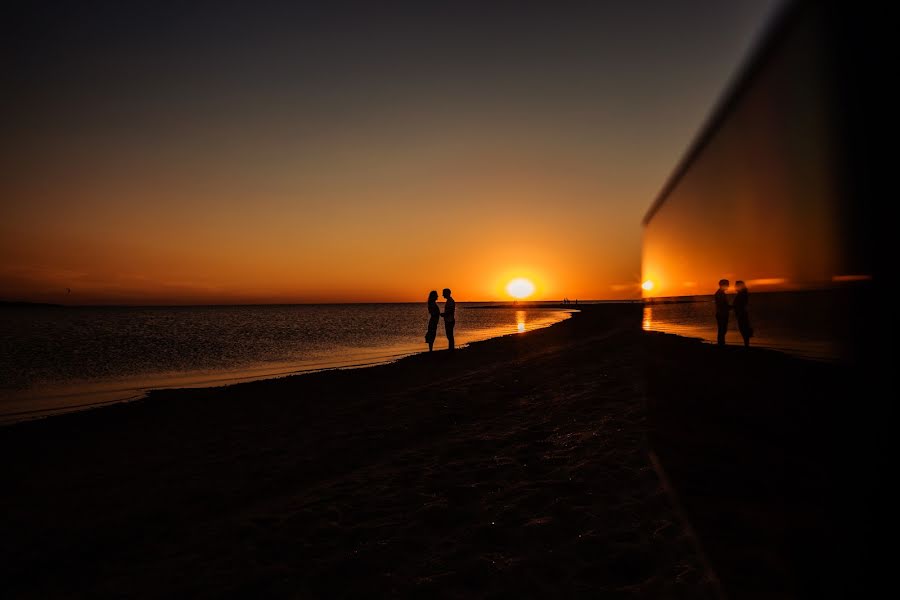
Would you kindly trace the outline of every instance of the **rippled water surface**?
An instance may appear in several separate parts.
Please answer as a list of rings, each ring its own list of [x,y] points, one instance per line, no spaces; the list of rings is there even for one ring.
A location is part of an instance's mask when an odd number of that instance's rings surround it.
[[[1,308],[0,318],[0,421],[137,397],[149,388],[219,385],[231,382],[329,368],[353,367],[384,362],[427,349],[423,339],[428,315],[424,304],[357,304],[347,305],[240,306],[234,307],[83,307]],[[549,309],[488,308],[460,303],[457,308],[456,342],[460,344],[547,326],[569,317],[567,312]],[[446,348],[442,322],[434,348]]]

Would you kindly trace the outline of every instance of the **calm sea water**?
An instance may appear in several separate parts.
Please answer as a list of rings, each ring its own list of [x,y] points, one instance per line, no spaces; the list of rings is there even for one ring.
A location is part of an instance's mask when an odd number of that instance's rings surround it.
[[[424,304],[377,304],[204,307],[146,307],[0,308],[0,423],[136,398],[153,388],[209,386],[332,368],[357,367],[382,363],[428,349],[424,341],[428,313]],[[569,312],[550,309],[484,308],[459,302],[457,309],[456,345],[545,327],[569,317]],[[434,348],[447,348],[442,323]]]

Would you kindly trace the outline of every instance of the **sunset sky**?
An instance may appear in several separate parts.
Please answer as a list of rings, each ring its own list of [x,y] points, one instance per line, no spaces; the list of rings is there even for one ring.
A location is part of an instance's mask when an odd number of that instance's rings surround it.
[[[21,2],[2,19],[0,103],[0,299],[90,304],[382,301],[423,301],[429,290],[452,287],[457,301],[507,299],[506,284],[517,276],[533,280],[538,299],[640,297],[642,217],[778,2],[770,0],[681,2],[489,3],[324,3],[320,6],[265,2],[104,2],[52,3]]]

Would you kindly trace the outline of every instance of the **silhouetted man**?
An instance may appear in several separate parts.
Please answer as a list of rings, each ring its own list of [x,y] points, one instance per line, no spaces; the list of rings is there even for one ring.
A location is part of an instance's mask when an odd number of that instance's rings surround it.
[[[719,289],[715,294],[716,318],[718,329],[717,341],[718,345],[725,345],[725,340],[728,324],[730,306],[729,305],[726,292],[730,284],[729,280],[722,278],[719,282]]]
[[[739,330],[742,336],[745,347],[749,347],[750,339],[753,334],[753,330],[750,324],[748,304],[749,304],[749,293],[744,281],[738,280],[735,284],[737,293],[733,302],[733,307]]]
[[[448,340],[448,350],[454,350],[455,346],[454,334],[455,320],[455,301],[451,296],[451,291],[449,288],[445,288],[441,293],[446,300],[444,307],[444,312],[440,315],[444,317],[446,336]]]

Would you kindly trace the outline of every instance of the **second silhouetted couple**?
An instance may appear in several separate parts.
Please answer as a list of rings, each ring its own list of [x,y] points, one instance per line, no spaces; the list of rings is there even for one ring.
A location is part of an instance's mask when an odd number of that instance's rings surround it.
[[[437,291],[433,290],[429,293],[427,303],[429,315],[429,320],[427,330],[425,336],[425,340],[429,347],[429,351],[433,351],[433,346],[437,333],[438,324],[440,317],[444,317],[445,329],[449,350],[454,350],[455,346],[454,334],[455,320],[455,301],[451,295],[451,290],[445,287],[442,292],[443,297],[446,299],[442,313],[437,303],[438,295]]]
[[[750,324],[749,313],[749,293],[744,281],[738,280],[735,285],[737,292],[733,304],[729,304],[727,293],[730,283],[728,279],[720,279],[719,284],[719,289],[715,294],[715,298],[717,329],[717,342],[720,346],[725,345],[725,339],[728,327],[729,311],[734,310],[738,324],[738,328],[742,336],[745,348],[750,345],[750,339],[753,335],[753,330]]]

